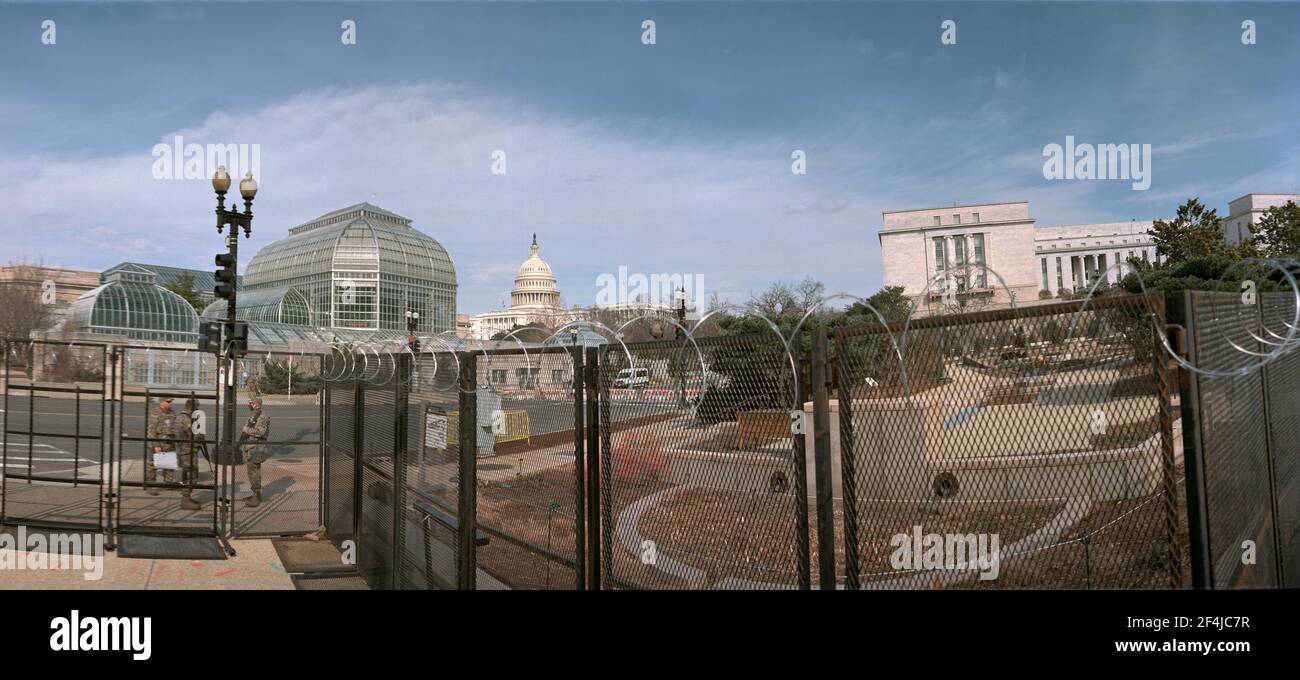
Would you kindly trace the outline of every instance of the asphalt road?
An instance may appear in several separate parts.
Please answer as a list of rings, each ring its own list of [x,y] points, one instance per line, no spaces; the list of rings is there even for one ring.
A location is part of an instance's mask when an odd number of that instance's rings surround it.
[[[0,402],[0,419],[5,431],[2,448],[5,472],[11,475],[33,475],[72,479],[74,475],[80,478],[98,479],[99,467],[109,454],[102,436],[104,420],[111,418],[114,404],[88,399],[80,400],[38,397],[31,401],[23,397],[10,396],[7,406]],[[271,434],[267,449],[268,459],[309,460],[318,456],[318,445],[309,443],[321,439],[319,407],[313,404],[292,405],[265,403],[264,408],[271,420]],[[573,429],[574,409],[571,401],[502,400],[502,410],[528,411],[532,435]],[[120,430],[128,439],[120,444],[116,455],[143,461],[146,449],[140,438],[144,437],[147,415],[144,401],[117,402]],[[676,404],[611,402],[610,414],[615,421],[677,411]],[[367,405],[367,422],[393,418],[392,409],[377,401]],[[207,414],[208,440],[216,437],[215,403],[210,400],[200,400],[200,410]],[[418,400],[411,403],[408,418],[415,432],[419,431],[424,403]],[[241,426],[248,412],[246,405],[240,404],[238,421]],[[43,433],[29,437],[28,432]]]

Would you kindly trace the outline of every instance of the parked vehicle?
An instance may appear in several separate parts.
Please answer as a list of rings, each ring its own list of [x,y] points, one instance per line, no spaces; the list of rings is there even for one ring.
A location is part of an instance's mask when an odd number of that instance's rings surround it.
[[[619,371],[614,382],[614,388],[643,388],[649,386],[650,382],[649,369],[644,367],[640,368],[635,368],[623,369]]]

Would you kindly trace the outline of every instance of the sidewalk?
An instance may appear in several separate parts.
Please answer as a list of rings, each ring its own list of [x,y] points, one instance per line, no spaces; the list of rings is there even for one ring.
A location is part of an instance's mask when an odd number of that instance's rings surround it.
[[[238,554],[225,560],[193,560],[120,558],[114,550],[103,557],[102,576],[99,580],[86,580],[86,570],[58,569],[35,570],[0,568],[0,589],[27,590],[294,590],[293,583],[282,565],[270,539],[243,539],[230,542]],[[8,565],[17,561],[26,562],[28,553],[24,551],[4,551],[11,554],[0,556],[0,564]]]

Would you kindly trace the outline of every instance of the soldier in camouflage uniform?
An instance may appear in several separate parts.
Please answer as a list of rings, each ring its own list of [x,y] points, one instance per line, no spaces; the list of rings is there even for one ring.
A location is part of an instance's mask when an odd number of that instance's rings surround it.
[[[242,429],[242,439],[241,450],[247,465],[247,472],[252,493],[243,499],[246,507],[255,507],[261,503],[261,464],[265,459],[265,444],[269,431],[269,418],[262,409],[261,395],[254,395],[249,402],[250,415]]]
[[[145,455],[144,478],[146,484],[157,482],[157,471],[152,453],[175,451],[176,413],[172,411],[172,398],[163,396],[158,403],[158,408],[150,412],[146,434],[150,455]],[[163,469],[163,481],[172,484],[175,480],[174,470]],[[159,492],[157,488],[146,487],[147,494],[156,496]]]
[[[182,491],[181,508],[187,510],[198,510],[202,507],[200,503],[192,498],[193,487],[197,477],[197,469],[195,463],[196,436],[192,429],[193,413],[198,406],[193,398],[186,400],[183,410],[176,418],[176,438],[179,450],[178,455],[178,462],[181,468],[183,482],[185,487]]]

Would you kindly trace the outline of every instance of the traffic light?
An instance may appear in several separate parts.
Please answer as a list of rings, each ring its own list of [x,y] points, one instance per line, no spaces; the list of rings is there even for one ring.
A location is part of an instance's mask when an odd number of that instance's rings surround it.
[[[229,344],[229,353],[237,355],[242,355],[248,352],[248,331],[246,322],[241,321],[237,321],[232,323],[226,322],[225,327],[226,337]]]
[[[201,352],[210,352],[219,354],[221,350],[222,323],[217,321],[207,321],[200,324],[199,330],[198,349]]]
[[[234,255],[227,253],[216,254],[215,262],[218,267],[214,275],[216,283],[213,290],[215,297],[230,300],[234,298],[236,287],[236,263]]]

